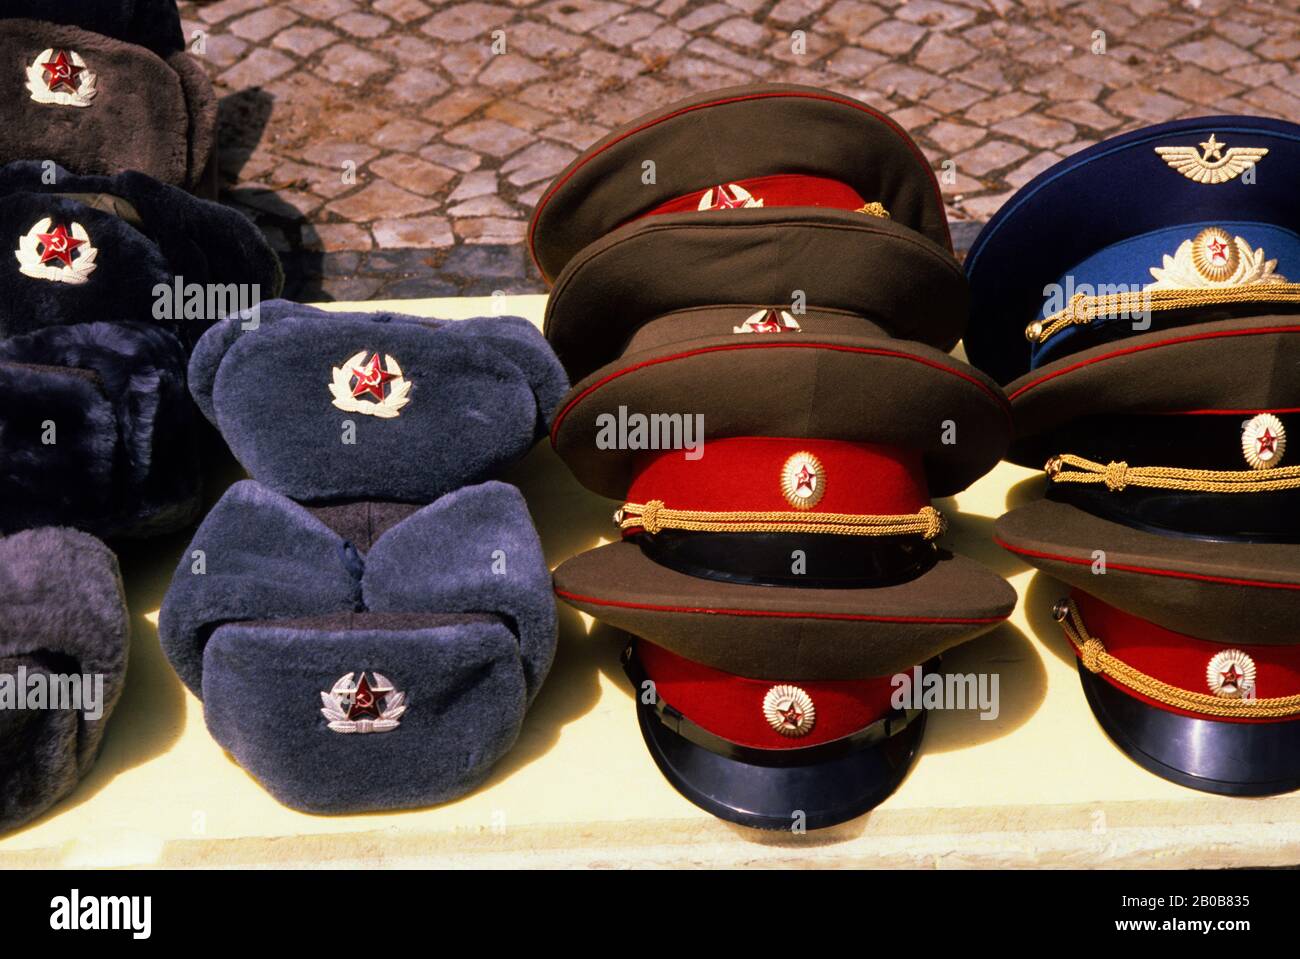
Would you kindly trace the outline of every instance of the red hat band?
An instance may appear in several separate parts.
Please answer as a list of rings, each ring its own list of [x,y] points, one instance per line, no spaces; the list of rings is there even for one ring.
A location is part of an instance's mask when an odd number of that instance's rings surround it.
[[[1162,710],[1196,718],[1241,723],[1285,722],[1300,718],[1300,647],[1293,645],[1264,645],[1238,644],[1230,647],[1174,632],[1113,607],[1077,589],[1054,611],[1083,665],[1126,694]]]
[[[664,214],[764,207],[819,207],[858,212],[888,219],[889,213],[880,202],[868,202],[850,186],[838,180],[802,174],[774,174],[717,184],[667,201],[634,219]]]
[[[667,513],[725,517],[733,513],[742,528],[697,529],[701,531],[772,532],[777,531],[836,532],[833,526],[839,517],[898,519],[932,515],[921,452],[874,444],[796,438],[736,437],[706,441],[695,451],[675,450],[643,454],[628,493],[628,517],[623,523],[626,534],[657,531],[645,504],[659,504],[661,519]],[[765,523],[772,528],[762,530],[747,528]]]
[[[857,680],[786,683],[742,677],[696,663],[643,640],[636,643],[636,653],[646,680],[654,684],[655,695],[697,726],[730,743],[744,747],[767,750],[788,750],[822,745],[850,736],[895,712],[891,699],[897,684],[891,675]]]

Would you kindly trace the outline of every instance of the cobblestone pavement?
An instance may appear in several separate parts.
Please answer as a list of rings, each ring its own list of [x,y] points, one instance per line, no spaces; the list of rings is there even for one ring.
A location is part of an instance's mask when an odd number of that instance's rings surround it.
[[[544,289],[522,245],[527,217],[548,180],[580,150],[611,128],[649,109],[695,92],[759,79],[807,83],[851,94],[889,112],[915,135],[941,175],[959,247],[964,246],[1009,193],[1058,159],[1106,136],[1153,122],[1217,112],[1256,113],[1300,120],[1300,6],[1296,0],[747,0],[470,0],[436,3],[425,0],[181,0],[188,34],[203,30],[204,60],[222,96],[222,196],[253,215],[285,257],[291,295],[303,299],[348,299],[535,291]]]

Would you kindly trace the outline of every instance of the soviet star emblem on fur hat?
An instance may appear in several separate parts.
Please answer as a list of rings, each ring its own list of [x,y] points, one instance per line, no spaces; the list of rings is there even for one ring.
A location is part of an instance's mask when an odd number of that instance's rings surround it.
[[[81,175],[113,175],[132,169],[179,188],[215,198],[217,101],[205,71],[184,49],[175,0],[90,0],[53,4],[17,0],[6,4],[0,18],[0,95],[12,113],[0,129],[0,163],[43,157]]]

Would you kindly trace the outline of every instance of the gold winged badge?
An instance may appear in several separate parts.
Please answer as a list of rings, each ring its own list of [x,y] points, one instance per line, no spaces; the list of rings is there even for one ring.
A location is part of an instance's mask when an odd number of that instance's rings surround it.
[[[1269,152],[1267,148],[1243,147],[1227,147],[1212,134],[1209,140],[1200,143],[1201,151],[1192,146],[1160,146],[1153,149],[1172,168],[1197,183],[1215,184],[1230,181],[1257,163]]]

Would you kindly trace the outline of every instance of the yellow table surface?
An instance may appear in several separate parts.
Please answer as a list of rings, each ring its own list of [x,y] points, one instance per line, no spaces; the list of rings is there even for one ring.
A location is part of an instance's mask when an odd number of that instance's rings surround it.
[[[1033,472],[1004,463],[962,495],[940,505],[953,519],[946,543],[1008,577],[1022,599],[1010,622],[944,657],[948,671],[1000,673],[1001,715],[991,722],[972,712],[933,712],[918,761],[898,791],[877,809],[840,827],[801,834],[759,832],[719,821],[682,798],[659,773],[639,737],[630,686],[619,667],[620,634],[560,604],[560,643],[556,664],[525,722],[520,740],[483,787],[456,802],[426,810],[355,816],[314,816],[282,807],[208,736],[199,701],[182,686],[159,650],[156,611],[190,532],[142,545],[121,557],[134,626],[127,683],[96,766],[75,793],[27,828],[0,839],[0,867],[418,865],[467,866],[755,866],[972,867],[1025,866],[1212,867],[1300,863],[1300,794],[1263,799],[1228,799],[1187,790],[1150,775],[1128,760],[1103,734],[1084,701],[1070,652],[1049,611],[1063,589],[992,543],[992,521],[1008,507],[1040,493]],[[504,477],[524,489],[551,565],[613,537],[612,503],[583,490],[544,442]],[[450,319],[495,312],[525,315],[540,325],[544,296],[497,297],[328,305],[335,309],[387,309]]]

